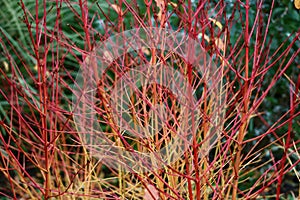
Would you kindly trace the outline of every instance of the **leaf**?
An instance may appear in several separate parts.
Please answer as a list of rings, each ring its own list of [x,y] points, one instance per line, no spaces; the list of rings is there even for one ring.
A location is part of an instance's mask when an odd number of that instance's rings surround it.
[[[117,5],[116,4],[112,4],[111,6],[119,15],[123,15],[122,9]]]
[[[220,38],[215,38],[214,41],[215,39],[215,44],[220,50],[224,50],[225,46],[223,42]],[[210,42],[210,39],[205,33],[203,37],[207,42]],[[199,34],[202,38],[202,33],[200,33]]]
[[[155,0],[156,4],[159,9],[159,11],[157,15],[160,22],[162,19],[162,13],[165,8],[165,5],[163,0]]]
[[[296,8],[296,9],[300,9],[300,0],[294,0],[294,4]]]
[[[144,54],[149,55],[150,55],[150,53],[149,49],[144,46],[143,45],[141,49]]]
[[[161,10],[164,9],[164,5],[165,5],[163,0],[155,0],[157,7],[159,7]]]
[[[38,64],[34,65],[33,69],[36,71],[38,71],[38,65],[36,65]]]
[[[168,5],[170,5],[176,8],[177,7],[179,6],[175,3],[173,2],[168,2]]]
[[[209,18],[210,22],[211,21],[221,29],[223,28],[222,24],[218,21],[212,18]]]
[[[3,61],[4,69],[7,73],[9,70],[9,66],[7,62],[5,61]]]
[[[207,42],[210,42],[210,38],[205,34],[204,33],[204,37],[202,33],[199,33],[200,36],[204,38]]]
[[[215,38],[215,43],[217,47],[221,50],[224,50],[225,47],[223,41],[219,38]]]

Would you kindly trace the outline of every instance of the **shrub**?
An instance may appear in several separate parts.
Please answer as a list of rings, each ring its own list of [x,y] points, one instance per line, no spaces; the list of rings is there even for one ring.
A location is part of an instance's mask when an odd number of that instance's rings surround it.
[[[173,1],[151,0],[119,1],[21,0],[17,3],[4,1],[0,3],[3,9],[1,20],[1,67],[0,109],[1,123],[0,148],[1,186],[0,190],[2,197],[32,199],[89,199],[93,198],[112,199],[265,199],[296,198],[299,194],[300,146],[299,129],[299,88],[300,84],[299,63],[299,15],[291,2],[237,1]],[[175,148],[164,148],[175,141],[184,143],[176,143]],[[99,72],[99,66],[104,64],[108,67]],[[144,170],[139,170],[133,166],[142,166]],[[98,144],[99,138],[107,141]],[[110,149],[103,154],[103,147]],[[165,159],[158,158],[163,153]],[[145,37],[148,43],[143,43]]]

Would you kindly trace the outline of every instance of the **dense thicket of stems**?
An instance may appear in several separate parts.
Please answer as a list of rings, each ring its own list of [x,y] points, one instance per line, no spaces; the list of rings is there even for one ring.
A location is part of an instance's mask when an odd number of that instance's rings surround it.
[[[79,199],[212,199],[272,199],[295,198],[300,195],[300,135],[300,111],[299,107],[300,69],[300,30],[290,30],[281,41],[275,43],[272,31],[276,25],[273,13],[276,2],[255,1],[193,1],[135,0],[131,1],[61,0],[21,0],[16,3],[1,3],[8,21],[14,25],[14,29],[4,25],[0,29],[1,62],[0,75],[0,179],[5,181],[0,183],[0,196],[16,199]],[[187,117],[179,105],[178,95],[158,83],[152,83],[131,91],[134,95],[129,96],[128,115],[133,116],[132,132],[138,130],[137,125],[153,128],[147,134],[156,133],[151,137],[141,138],[122,132],[120,128],[122,114],[114,118],[115,111],[110,104],[116,83],[127,72],[140,66],[169,66],[181,73],[183,78],[193,89],[186,91],[184,98],[190,99],[195,97],[193,111],[189,120],[194,134],[187,133],[191,140],[184,153],[172,163],[153,169],[144,164],[145,170],[139,173],[133,169],[124,170],[124,166],[114,167],[93,155],[97,154],[97,148],[89,148],[84,144],[80,130],[75,119],[78,113],[73,105],[72,97],[79,98],[77,76],[78,71],[90,71],[94,50],[111,36],[133,29],[142,30],[148,27],[157,29],[157,41],[163,41],[159,33],[168,29],[187,36],[200,45],[203,52],[207,53],[208,59],[202,57],[201,64],[214,60],[216,73],[200,74],[191,63],[173,50],[159,49],[154,44],[138,46],[136,51],[123,53],[112,61],[107,71],[95,79],[99,84],[95,97],[98,106],[95,111],[102,130],[115,145],[130,151],[153,152],[153,148],[159,151],[168,144],[178,132],[179,123]],[[203,148],[210,139],[212,130],[219,133],[209,152],[203,153]],[[163,73],[173,73],[175,82],[181,80],[172,70],[164,71],[153,68],[153,74],[159,78]],[[110,48],[103,46],[103,56],[95,59],[110,59]],[[214,87],[221,91],[222,105],[218,103]],[[126,90],[119,90],[117,99],[127,95]],[[193,115],[194,111],[201,113],[200,123]],[[216,129],[211,128],[214,121],[219,121]],[[161,119],[167,119],[166,126],[161,126]],[[173,152],[165,152],[171,159]],[[91,120],[82,115],[80,119]],[[220,116],[219,110],[225,111]]]

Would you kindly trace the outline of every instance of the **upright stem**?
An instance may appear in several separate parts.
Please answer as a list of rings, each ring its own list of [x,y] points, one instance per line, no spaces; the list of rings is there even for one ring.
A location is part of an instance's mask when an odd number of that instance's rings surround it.
[[[85,50],[89,53],[92,49],[91,45],[89,29],[88,10],[87,1],[85,0],[79,0],[79,4],[81,12],[81,19],[83,23],[83,27],[85,35]],[[85,181],[84,186],[84,192],[86,196],[88,192],[90,187],[90,177],[89,173],[90,165],[85,164],[88,162],[88,154],[85,154],[84,159],[83,158],[86,172],[85,175],[85,179],[88,181]],[[94,72],[96,72],[97,72],[96,68],[94,64],[94,61],[91,57],[90,60],[93,66]],[[96,77],[96,81],[97,79],[97,75],[95,75]],[[82,57],[85,58],[85,56]],[[94,73],[96,74],[98,73]]]
[[[283,177],[284,177],[285,165],[287,159],[289,147],[290,147],[291,139],[291,135],[293,128],[293,122],[291,119],[288,125],[288,130],[286,140],[284,146],[284,154],[281,160],[280,165],[280,173],[278,179],[278,183],[276,191],[276,199],[280,199],[281,188]],[[296,99],[292,92],[292,88],[290,88],[290,105],[291,109],[290,110],[290,114],[291,118],[292,118],[295,112],[295,105]]]
[[[241,123],[242,123],[239,130],[237,142],[236,155],[234,163],[234,174],[235,172],[233,187],[232,199],[235,200],[237,199],[238,182],[239,178],[239,173],[241,161],[241,156],[243,141],[247,127],[248,123],[248,116],[249,94],[248,89],[249,79],[248,81],[249,75],[249,0],[246,0],[245,8],[246,10],[246,15],[245,30],[244,35],[245,33],[244,41],[245,39],[245,79],[244,77],[245,83],[243,93],[243,109],[241,113]]]
[[[44,199],[48,199],[50,195],[51,180],[50,167],[49,162],[50,164],[48,149],[48,141],[49,137],[47,129],[47,125],[48,95],[48,91],[46,82],[47,62],[48,47],[47,42],[47,36],[46,15],[47,17],[46,0],[43,1],[43,21],[42,19],[43,31],[40,30],[39,9],[39,2],[40,1],[36,0],[36,5],[35,9],[36,13],[36,38],[35,53],[37,61],[38,71],[38,75],[39,95],[41,108],[40,112],[42,127],[41,133],[42,131],[43,145],[44,154],[45,180]],[[41,34],[43,34],[43,55],[41,58],[40,54]]]

